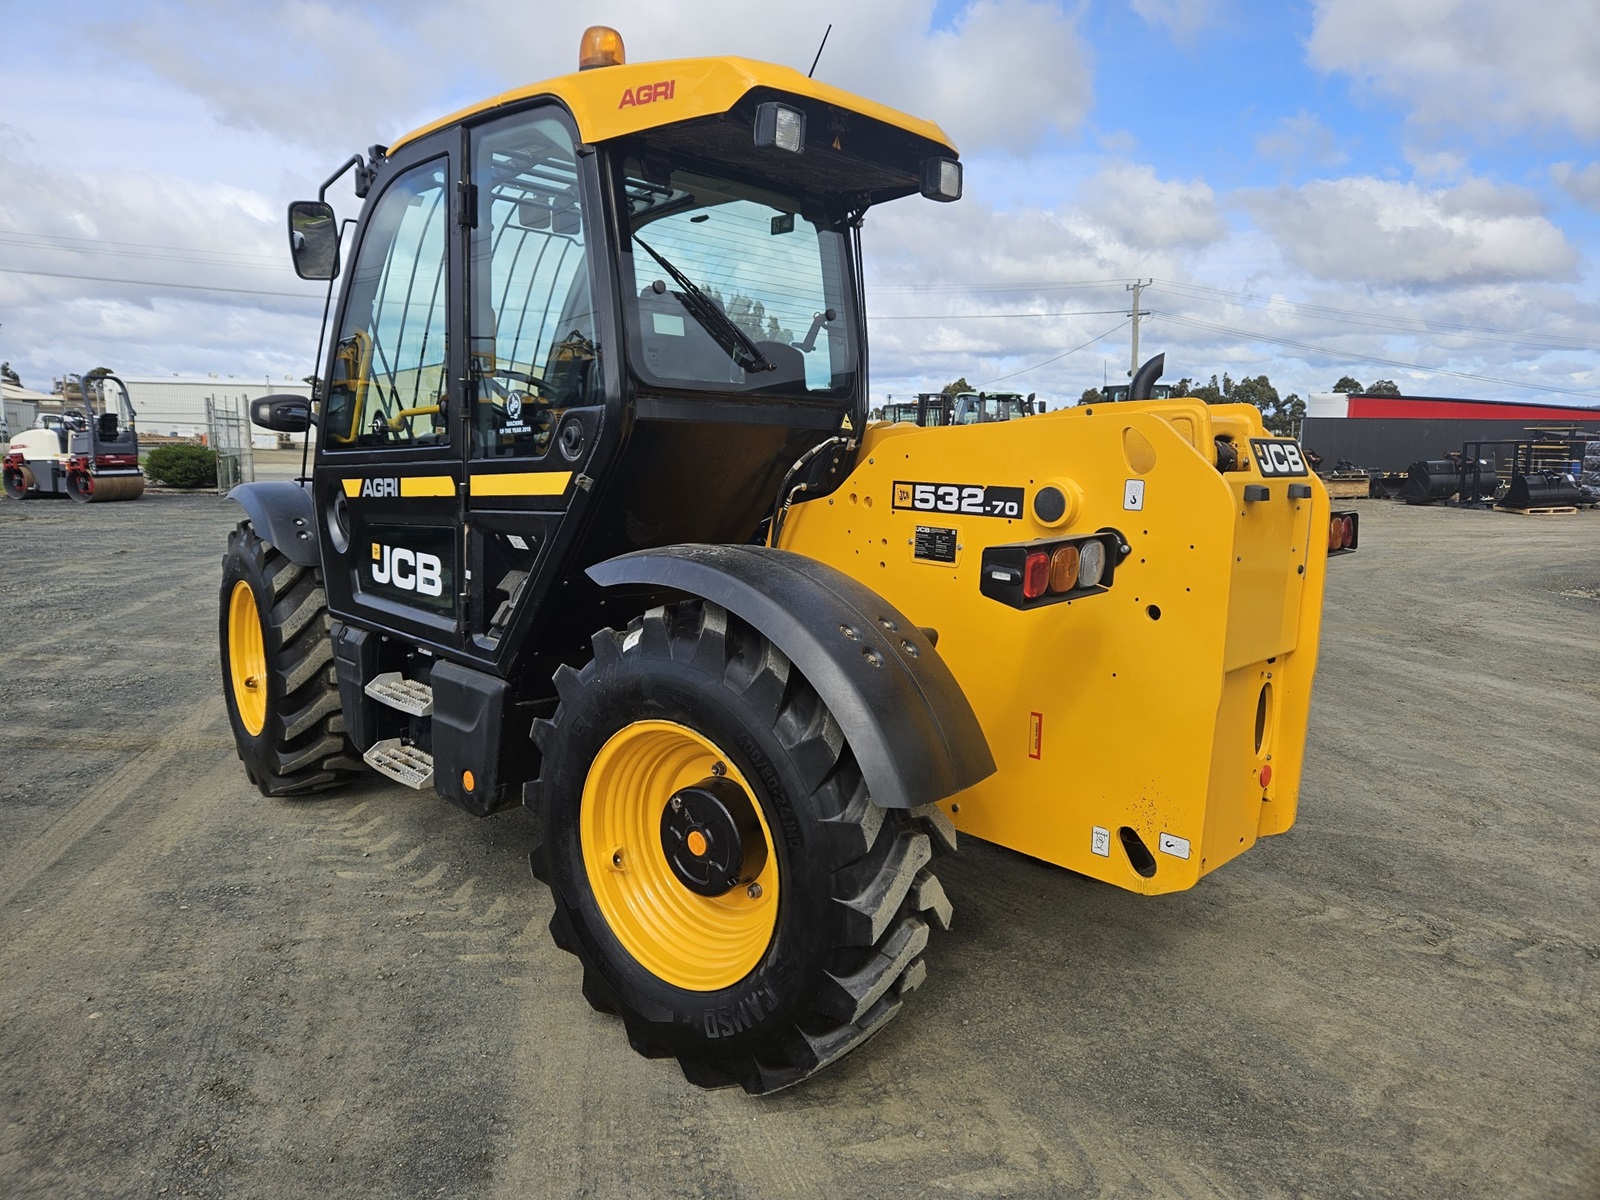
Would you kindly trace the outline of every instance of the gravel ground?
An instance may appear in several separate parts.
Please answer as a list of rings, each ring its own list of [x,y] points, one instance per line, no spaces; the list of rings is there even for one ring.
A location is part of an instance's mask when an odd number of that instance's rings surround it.
[[[216,590],[232,506],[214,498],[157,494],[123,505],[0,504],[0,1196],[795,1197],[1600,1197],[1600,553],[1600,512],[1544,519],[1365,503],[1362,550],[1333,565],[1300,823],[1181,895],[1146,900],[970,839],[941,869],[958,921],[931,949],[929,981],[887,1031],[830,1073],[766,1100],[689,1088],[672,1062],[644,1061],[579,996],[577,963],[548,942],[549,899],[525,867],[530,825],[520,810],[475,822],[437,799],[374,780],[314,800],[266,801],[248,785],[234,755],[215,662]]]

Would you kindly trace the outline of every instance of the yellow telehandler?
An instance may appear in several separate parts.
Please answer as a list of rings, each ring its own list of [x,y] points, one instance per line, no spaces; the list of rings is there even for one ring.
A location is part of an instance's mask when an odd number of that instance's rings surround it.
[[[268,796],[314,792],[368,768],[482,815],[521,802],[537,816],[533,870],[552,890],[554,941],[580,959],[588,1002],[619,1017],[636,1051],[676,1058],[690,1081],[763,1093],[794,1084],[865,1042],[924,979],[927,940],[953,913],[931,865],[964,831],[1139,893],[1178,891],[1294,820],[1327,556],[1355,548],[1355,517],[1335,513],[1293,441],[1268,436],[1255,409],[1189,400],[1112,404],[958,427],[870,423],[859,230],[869,208],[911,195],[954,202],[963,190],[958,153],[939,128],[780,67],[731,57],[628,64],[615,31],[586,32],[577,73],[496,96],[353,159],[289,215],[290,249],[302,277],[341,282],[316,401],[276,396],[255,403],[256,423],[283,432],[316,427],[316,457],[305,482],[249,484],[230,493],[247,511],[224,556],[219,628],[227,707],[248,777]],[[363,210],[348,243],[325,193],[351,167]],[[1147,396],[1158,366],[1133,381]]]

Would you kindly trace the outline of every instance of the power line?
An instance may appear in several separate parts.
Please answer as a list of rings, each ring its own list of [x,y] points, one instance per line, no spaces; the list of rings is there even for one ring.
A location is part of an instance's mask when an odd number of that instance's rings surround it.
[[[1157,281],[1159,286],[1175,288],[1187,292],[1252,301],[1265,308],[1279,307],[1347,319],[1349,323],[1401,333],[1430,333],[1449,332],[1481,335],[1490,340],[1504,340],[1527,346],[1549,345],[1551,349],[1593,349],[1596,343],[1590,339],[1552,334],[1534,334],[1495,327],[1469,325],[1424,318],[1346,309],[1333,306],[1291,301],[1276,297],[1264,297],[1250,293],[1162,279]]]
[[[1129,319],[1125,319],[1112,328],[1072,349],[1033,365],[990,380],[978,386],[984,387],[1031,371],[1069,356],[1111,335],[1130,323]]]
[[[1092,315],[1126,314],[1126,309],[1117,308],[1104,310],[1076,310],[1057,312],[1017,312],[970,314],[921,314],[883,315],[869,314],[869,321],[916,320],[948,320],[955,321],[1021,318],[1047,318]],[[1145,315],[1149,315],[1151,310],[1144,310]]]
[[[1382,357],[1348,353],[1297,341],[1168,313],[1162,318],[1177,324],[1324,355],[1332,359],[1396,367],[1428,374],[1436,374],[1530,390],[1589,398],[1600,397],[1600,393],[1583,391],[1544,384],[1536,384],[1473,373],[1456,371]]]
[[[315,294],[303,292],[294,293],[256,289],[216,286],[160,281],[128,279],[85,274],[45,271],[0,266],[0,272],[37,276],[160,288],[292,298],[303,300],[316,300]]]

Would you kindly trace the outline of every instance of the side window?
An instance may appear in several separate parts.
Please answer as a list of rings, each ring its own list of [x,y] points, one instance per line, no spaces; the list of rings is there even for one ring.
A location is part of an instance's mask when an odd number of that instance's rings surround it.
[[[368,220],[349,287],[349,301],[337,346],[324,421],[324,439],[330,449],[448,443],[447,403],[447,160],[439,159],[408,170],[385,190]]]
[[[573,142],[565,126],[552,115],[530,114],[473,134],[473,177],[478,193],[478,227],[473,233],[471,264],[471,359],[475,384],[474,454],[483,457],[534,457],[544,455],[564,409],[600,402],[599,362]]]

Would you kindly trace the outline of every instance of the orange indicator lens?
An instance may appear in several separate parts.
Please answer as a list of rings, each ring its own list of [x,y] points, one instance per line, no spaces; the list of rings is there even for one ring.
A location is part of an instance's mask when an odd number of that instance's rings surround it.
[[[1064,593],[1072,590],[1077,586],[1079,565],[1079,551],[1077,546],[1069,544],[1058,547],[1050,557],[1049,591],[1053,593]]]
[[[1328,549],[1333,552],[1343,548],[1344,526],[1341,518],[1335,517],[1330,520],[1328,543]]]

